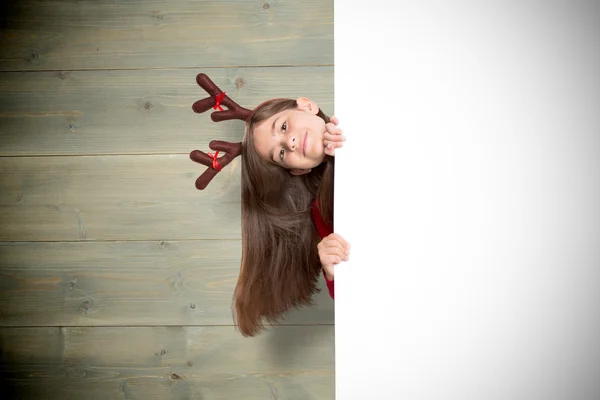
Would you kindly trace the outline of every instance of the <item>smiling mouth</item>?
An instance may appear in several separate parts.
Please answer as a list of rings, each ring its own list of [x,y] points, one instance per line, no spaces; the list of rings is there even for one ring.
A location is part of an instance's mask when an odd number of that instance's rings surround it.
[[[307,132],[306,132],[304,137],[303,139],[302,146],[303,154],[305,157],[306,153],[306,146],[307,136]]]

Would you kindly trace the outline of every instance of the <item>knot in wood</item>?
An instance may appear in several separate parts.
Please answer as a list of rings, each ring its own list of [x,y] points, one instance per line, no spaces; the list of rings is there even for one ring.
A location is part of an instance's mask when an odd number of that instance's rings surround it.
[[[67,75],[67,73],[65,72],[61,72],[60,75],[59,74],[61,80],[62,80],[66,79]]]
[[[152,17],[152,18],[156,24],[157,23],[161,22],[164,18],[165,17],[161,14],[157,12],[155,12]]]
[[[171,379],[176,380],[182,379],[181,378],[178,374],[174,373],[171,374]]]
[[[238,89],[241,89],[244,85],[245,87],[246,82],[243,78],[240,77],[235,80],[235,84]]]
[[[163,349],[162,351],[161,349],[161,355],[165,355],[166,353],[167,352]]]
[[[147,101],[144,105],[144,109],[146,110],[150,110],[153,106],[153,104],[149,101]]]
[[[263,9],[266,10],[268,10],[270,7],[270,3],[266,2],[263,5]]]
[[[84,301],[82,306],[84,310],[89,310],[90,306],[90,302],[88,301]]]
[[[193,303],[191,303],[190,306],[191,309],[195,309],[196,307],[197,306]]]

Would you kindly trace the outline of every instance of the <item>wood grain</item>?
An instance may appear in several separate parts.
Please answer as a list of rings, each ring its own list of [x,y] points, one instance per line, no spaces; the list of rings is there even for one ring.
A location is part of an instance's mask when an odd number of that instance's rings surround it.
[[[49,2],[26,0],[13,3],[5,9],[3,34],[0,43],[0,71],[116,69],[234,66],[272,66],[331,65],[333,61],[333,1],[311,0],[299,1],[197,0],[131,0],[126,2],[106,0],[60,0]]]
[[[208,115],[197,115],[191,109],[193,102],[206,96],[194,79],[199,72],[206,72],[231,98],[249,109],[273,97],[310,97],[330,116],[333,112],[333,1],[251,0],[127,0],[25,0],[0,4],[0,399],[193,399],[197,400],[334,399],[334,350],[333,303],[321,278],[321,293],[315,297],[315,306],[293,311],[279,324],[256,338],[243,338],[234,327],[230,304],[240,265],[240,163],[236,159],[201,193],[194,188],[194,181],[206,168],[191,161],[188,155],[193,149],[207,150],[211,139],[239,141],[244,129],[240,120],[214,124]]]
[[[0,243],[0,326],[118,326],[163,325],[233,325],[231,309],[232,294],[237,280],[241,256],[241,244],[239,240],[206,240],[202,241],[106,242],[38,243]],[[329,297],[323,279],[321,279],[322,292],[315,297],[315,307],[305,307],[290,313],[281,324],[333,324],[333,302]]]
[[[334,346],[333,327],[329,326],[279,327],[257,338],[245,339],[228,327],[60,328],[0,328],[2,362],[0,366],[5,393],[21,399],[55,399],[59,398],[80,399],[245,399],[249,400],[268,399],[289,400],[334,399],[334,375],[333,356]]]
[[[157,156],[5,157],[0,159],[0,240],[9,241],[130,240],[219,239],[239,239],[241,227],[239,160],[235,160],[215,178],[205,190],[199,191],[194,188],[194,180],[206,167],[193,162],[185,155],[163,155]]]
[[[214,139],[241,141],[244,125],[242,121],[212,122],[209,113],[197,114],[191,110],[193,102],[207,96],[194,80],[198,73],[204,72],[235,101],[246,108],[253,108],[266,99],[281,97],[297,98],[303,96],[312,99],[330,116],[333,112],[333,67],[296,67],[292,68],[250,68],[141,71],[90,71],[22,73],[0,73],[0,155],[79,155],[188,153],[196,148],[208,152],[208,143]]]

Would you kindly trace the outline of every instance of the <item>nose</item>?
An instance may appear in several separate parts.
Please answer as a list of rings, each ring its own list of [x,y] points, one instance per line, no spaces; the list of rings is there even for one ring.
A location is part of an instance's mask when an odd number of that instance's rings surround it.
[[[285,145],[289,151],[294,151],[299,145],[297,135],[292,132],[287,134],[284,138]]]

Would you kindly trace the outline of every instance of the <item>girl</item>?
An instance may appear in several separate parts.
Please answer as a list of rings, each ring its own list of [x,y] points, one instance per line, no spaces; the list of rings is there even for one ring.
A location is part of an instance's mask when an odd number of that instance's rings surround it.
[[[242,335],[253,336],[263,331],[265,322],[274,323],[280,320],[284,313],[295,307],[312,304],[312,295],[318,291],[317,283],[322,270],[332,299],[334,295],[334,265],[348,259],[349,244],[333,231],[333,182],[335,149],[343,146],[345,139],[335,117],[329,118],[321,111],[316,103],[306,98],[268,100],[251,111],[241,108],[216,87],[203,73],[196,80],[212,97],[194,103],[194,112],[205,112],[208,106],[218,111],[211,114],[214,121],[236,118],[243,119],[246,123],[244,135],[239,147],[212,142],[210,148],[229,152],[219,159],[218,152],[214,155],[196,151],[191,153],[191,158],[208,166],[212,176],[241,152],[242,157],[242,259],[240,273],[234,294],[234,316]],[[230,109],[222,112],[221,104]]]

